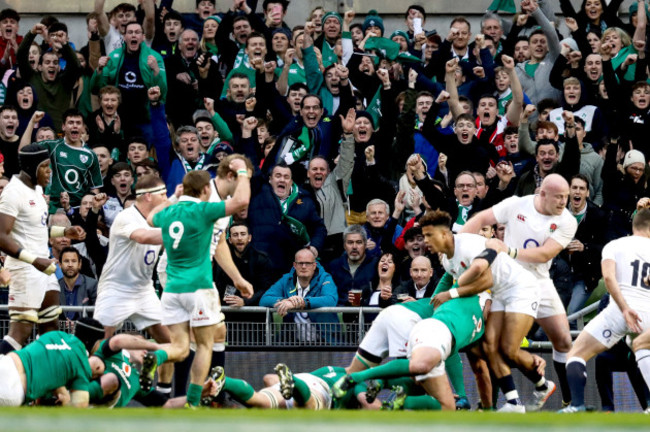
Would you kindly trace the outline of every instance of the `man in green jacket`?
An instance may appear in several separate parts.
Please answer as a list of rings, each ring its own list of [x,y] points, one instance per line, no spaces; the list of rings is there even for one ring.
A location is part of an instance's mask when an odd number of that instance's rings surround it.
[[[161,56],[144,43],[144,33],[141,25],[135,21],[127,24],[124,36],[124,46],[111,52],[109,56],[100,58],[98,67],[93,75],[91,83],[94,92],[106,85],[114,85],[120,89],[122,96],[122,102],[119,113],[126,136],[136,135],[153,136],[144,127],[149,121],[148,107],[149,103],[147,92],[150,87],[158,86],[161,91],[161,103],[165,101],[167,90],[167,83],[164,62]]]

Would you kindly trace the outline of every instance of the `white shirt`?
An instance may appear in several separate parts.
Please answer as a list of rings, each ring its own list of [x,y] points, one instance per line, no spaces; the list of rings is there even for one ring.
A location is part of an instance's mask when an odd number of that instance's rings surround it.
[[[534,206],[535,194],[522,197],[511,197],[492,207],[497,222],[507,225],[504,240],[507,246],[522,249],[540,247],[550,238],[554,240],[564,248],[571,242],[575,235],[577,228],[577,223],[575,219],[565,207],[561,215],[544,215],[538,212]],[[519,261],[521,265],[539,279],[550,279],[549,271],[551,264],[551,260],[543,263],[527,263]]]
[[[24,250],[43,258],[49,258],[47,219],[48,213],[48,207],[43,196],[43,189],[38,185],[33,189],[24,184],[17,176],[13,176],[0,197],[0,213],[15,218],[11,234],[12,238]],[[8,256],[5,265],[8,269],[29,267],[32,265]]]
[[[487,239],[477,234],[462,233],[454,236],[455,247],[454,256],[450,259],[443,253],[442,264],[446,271],[448,272],[457,280],[469,267],[474,259],[486,248],[485,244]],[[490,267],[493,277],[493,292],[505,290],[519,286],[524,286],[535,283],[533,276],[514,260],[504,253],[499,253]]]
[[[125,292],[142,292],[153,288],[152,276],[154,268],[161,246],[155,245],[140,244],[130,238],[131,234],[138,229],[143,229],[160,232],[160,228],[153,228],[149,226],[145,218],[134,205],[119,213],[115,219],[110,230],[109,251],[106,263],[98,283],[98,293],[107,288]]]
[[[650,287],[645,284],[643,280],[650,271],[650,239],[639,236],[630,236],[617,239],[610,242],[602,249],[602,261],[609,260],[614,260],[616,264],[615,276],[621,290],[622,294],[629,306],[636,310],[650,310]]]
[[[109,24],[109,29],[108,33],[104,37],[104,43],[107,55],[116,49],[121,48],[123,44],[123,37],[117,28]]]
[[[214,255],[221,236],[225,231],[228,227],[230,220],[230,216],[226,216],[217,220],[214,225],[213,232],[210,249],[210,256],[213,257]],[[216,179],[210,180],[211,194],[208,202],[221,202],[223,201],[218,192],[216,186]]]

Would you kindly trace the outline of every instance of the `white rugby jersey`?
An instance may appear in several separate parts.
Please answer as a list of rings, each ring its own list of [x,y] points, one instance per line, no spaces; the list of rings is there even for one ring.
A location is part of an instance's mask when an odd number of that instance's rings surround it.
[[[550,238],[556,241],[564,248],[573,240],[577,227],[577,223],[575,219],[565,207],[561,215],[542,215],[534,207],[535,194],[522,197],[511,197],[492,207],[497,223],[506,224],[504,240],[509,247],[521,249],[540,247]],[[522,266],[538,278],[548,279],[551,260],[544,263],[529,263],[518,261]]]
[[[230,216],[226,216],[217,220],[214,225],[213,232],[210,249],[210,256],[213,257],[215,253],[217,246],[221,236],[227,229],[230,221]],[[208,202],[219,202],[223,201],[220,196],[217,190],[216,185],[216,179],[210,180],[211,194]]]
[[[0,197],[0,213],[16,218],[11,233],[12,238],[25,250],[39,257],[49,258],[47,219],[48,213],[48,206],[44,198],[42,187],[37,185],[34,190],[24,184],[17,176],[13,176]],[[5,265],[9,270],[20,268],[30,267],[32,265],[8,256]]]
[[[155,245],[140,244],[130,238],[131,234],[138,229],[143,229],[155,231],[160,231],[160,228],[154,228],[149,226],[145,218],[134,205],[118,213],[110,229],[109,251],[107,259],[98,283],[98,292],[107,289],[112,289],[125,292],[142,292],[153,288],[152,276],[154,268],[161,246]]]
[[[457,280],[469,267],[474,259],[486,248],[485,244],[487,239],[477,234],[462,233],[454,236],[455,247],[454,256],[451,260],[444,254],[442,254],[442,264],[446,271],[448,272]],[[533,276],[514,260],[504,253],[499,253],[490,268],[493,276],[493,291],[500,290],[504,290],[519,286],[524,286],[535,283]]]
[[[616,263],[616,279],[619,285],[621,292],[629,306],[636,310],[650,310],[650,286],[646,285],[644,281],[645,277],[650,273],[650,239],[645,237],[637,236],[628,236],[611,241],[602,249],[602,261],[609,260],[614,260]]]

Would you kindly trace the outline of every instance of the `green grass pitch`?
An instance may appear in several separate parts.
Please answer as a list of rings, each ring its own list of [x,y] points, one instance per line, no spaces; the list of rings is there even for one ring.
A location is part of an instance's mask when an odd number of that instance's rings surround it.
[[[198,432],[203,431],[254,432],[341,432],[345,431],[364,432],[411,432],[420,431],[437,432],[473,430],[482,432],[495,431],[501,432],[516,431],[568,431],[575,432],[596,431],[641,430],[650,426],[650,416],[641,414],[587,413],[564,415],[547,412],[527,414],[510,414],[471,412],[403,412],[329,411],[315,412],[300,410],[284,411],[199,409],[195,411],[151,409],[127,409],[115,410],[97,409],[79,410],[59,408],[25,408],[0,409],[0,430],[4,432],[47,431],[83,432],[90,431],[125,432],[132,431],[145,432]]]

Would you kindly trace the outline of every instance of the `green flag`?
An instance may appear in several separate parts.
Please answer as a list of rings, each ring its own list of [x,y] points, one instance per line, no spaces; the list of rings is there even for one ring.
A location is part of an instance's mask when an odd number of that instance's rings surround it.
[[[499,11],[513,14],[517,12],[514,0],[494,0],[488,8],[489,11],[499,12]]]
[[[377,90],[373,98],[366,108],[366,110],[370,115],[373,119],[374,126],[375,132],[380,125],[381,111],[381,85]]]
[[[398,57],[400,50],[400,44],[386,38],[380,37],[371,37],[366,41],[365,48],[366,51],[375,51],[379,52],[382,57],[386,58],[391,61],[393,61]]]

